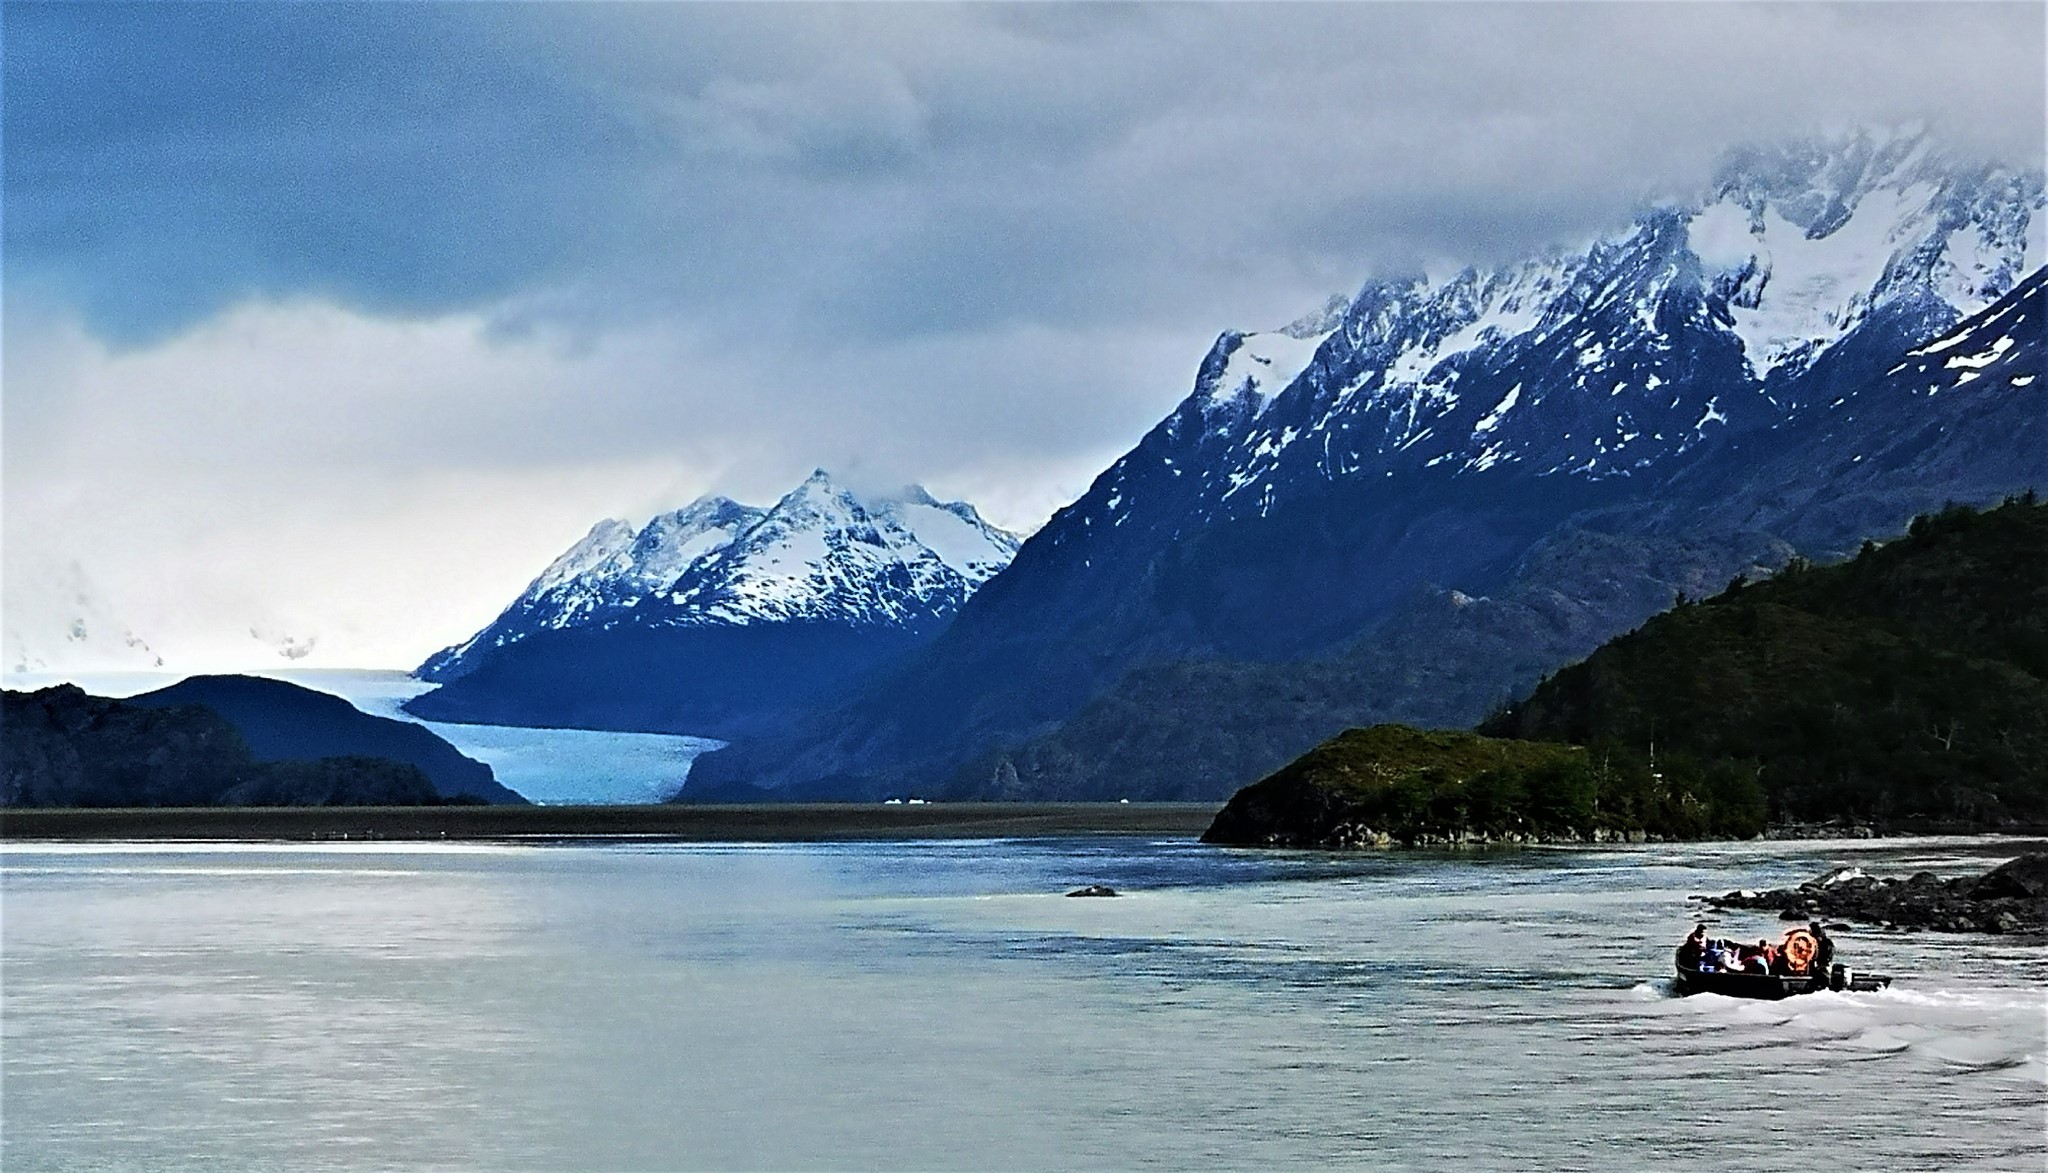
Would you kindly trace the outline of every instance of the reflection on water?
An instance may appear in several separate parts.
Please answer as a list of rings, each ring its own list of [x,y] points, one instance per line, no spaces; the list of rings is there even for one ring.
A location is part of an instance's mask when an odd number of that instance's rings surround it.
[[[15,846],[6,850],[0,1164],[7,1169],[142,1167],[846,1168],[1351,1165],[1378,1168],[1767,1168],[1797,1150],[1827,1168],[2042,1168],[2048,963],[2037,942],[1924,934],[1846,934],[1844,959],[1898,977],[1890,993],[1758,1003],[1667,996],[1668,950],[1696,913],[1688,894],[1800,880],[1839,860],[1890,870],[1974,871],[2015,846],[1962,840],[1339,857],[1225,852],[1176,840],[1078,839],[1028,842],[583,848],[355,845],[253,847]],[[1717,926],[1737,937],[1776,933],[1774,919],[1730,913]],[[1121,899],[1069,900],[1057,894],[1093,881],[1127,892]]]

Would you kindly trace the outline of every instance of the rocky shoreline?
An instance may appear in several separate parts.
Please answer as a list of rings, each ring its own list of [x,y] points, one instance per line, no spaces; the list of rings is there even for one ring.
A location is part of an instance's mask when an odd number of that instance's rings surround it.
[[[1824,920],[1858,921],[1889,928],[2006,934],[2048,932],[2048,853],[2032,853],[2015,858],[1981,876],[1941,879],[1926,870],[1904,878],[1872,877],[1859,868],[1840,868],[1793,888],[1764,891],[1741,890],[1705,899],[1712,907],[1779,911],[1781,919],[1801,921]]]

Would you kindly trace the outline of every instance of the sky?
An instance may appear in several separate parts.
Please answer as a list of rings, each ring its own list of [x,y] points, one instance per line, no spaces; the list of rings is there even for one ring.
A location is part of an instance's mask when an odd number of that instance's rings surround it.
[[[1378,275],[1513,259],[1616,229],[1647,203],[1696,193],[1728,147],[1853,126],[1921,121],[1963,148],[2038,167],[2044,149],[2043,4],[1166,4],[38,4],[4,3],[4,272],[0,272],[0,565],[8,630],[47,653],[65,622],[89,612],[96,636],[131,629],[176,668],[273,666],[284,647],[325,665],[406,667],[481,627],[557,553],[605,515],[637,522],[712,490],[766,505],[818,465],[871,485],[919,482],[1020,531],[1037,526],[1174,407],[1219,331],[1275,328]]]

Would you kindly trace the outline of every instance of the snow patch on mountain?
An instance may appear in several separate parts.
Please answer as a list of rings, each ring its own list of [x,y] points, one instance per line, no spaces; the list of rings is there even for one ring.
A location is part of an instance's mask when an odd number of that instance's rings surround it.
[[[911,486],[895,498],[882,498],[871,504],[874,512],[914,536],[945,565],[976,587],[986,582],[1010,562],[1020,543],[1019,537],[986,523],[969,504],[937,502],[923,487]]]
[[[1726,166],[1715,197],[1690,216],[1690,244],[1715,288],[1725,297],[1732,328],[1759,377],[1787,363],[1801,368],[1887,301],[1924,294],[1946,303],[1959,318],[1977,312],[2005,293],[2040,262],[2042,183],[2039,175],[1960,163],[1938,151],[1923,132],[1864,131],[1829,143],[1797,143],[1771,151],[1745,151]]]
[[[1282,331],[1226,334],[1216,347],[1222,362],[1201,375],[1196,393],[1212,408],[1211,417],[1236,406],[1245,409],[1239,418],[1254,418],[1307,368],[1325,338],[1335,329],[1334,323],[1319,333],[1304,332],[1303,322]],[[1323,324],[1320,314],[1302,321]]]

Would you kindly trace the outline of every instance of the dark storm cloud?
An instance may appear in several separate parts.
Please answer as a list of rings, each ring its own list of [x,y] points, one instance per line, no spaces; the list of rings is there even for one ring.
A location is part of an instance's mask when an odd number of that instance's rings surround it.
[[[430,310],[495,298],[561,271],[589,223],[572,215],[575,172],[616,170],[633,157],[629,129],[588,92],[485,49],[454,11],[423,6],[10,5],[6,14],[6,132],[9,280],[51,285],[84,306],[96,326],[112,336],[147,336],[182,327],[245,296],[314,293],[381,310]]]
[[[313,293],[382,312],[487,306],[537,290],[577,290],[546,304],[600,322],[639,312],[719,316],[875,336],[1135,315],[1155,322],[1260,309],[1332,279],[1433,255],[1490,259],[1609,226],[1642,197],[1697,180],[1726,142],[1824,123],[1935,117],[2004,149],[2039,150],[2041,9],[2027,5],[706,6],[172,5],[9,7],[6,124],[9,275],[78,302],[103,334],[136,339],[178,329],[246,296]]]

